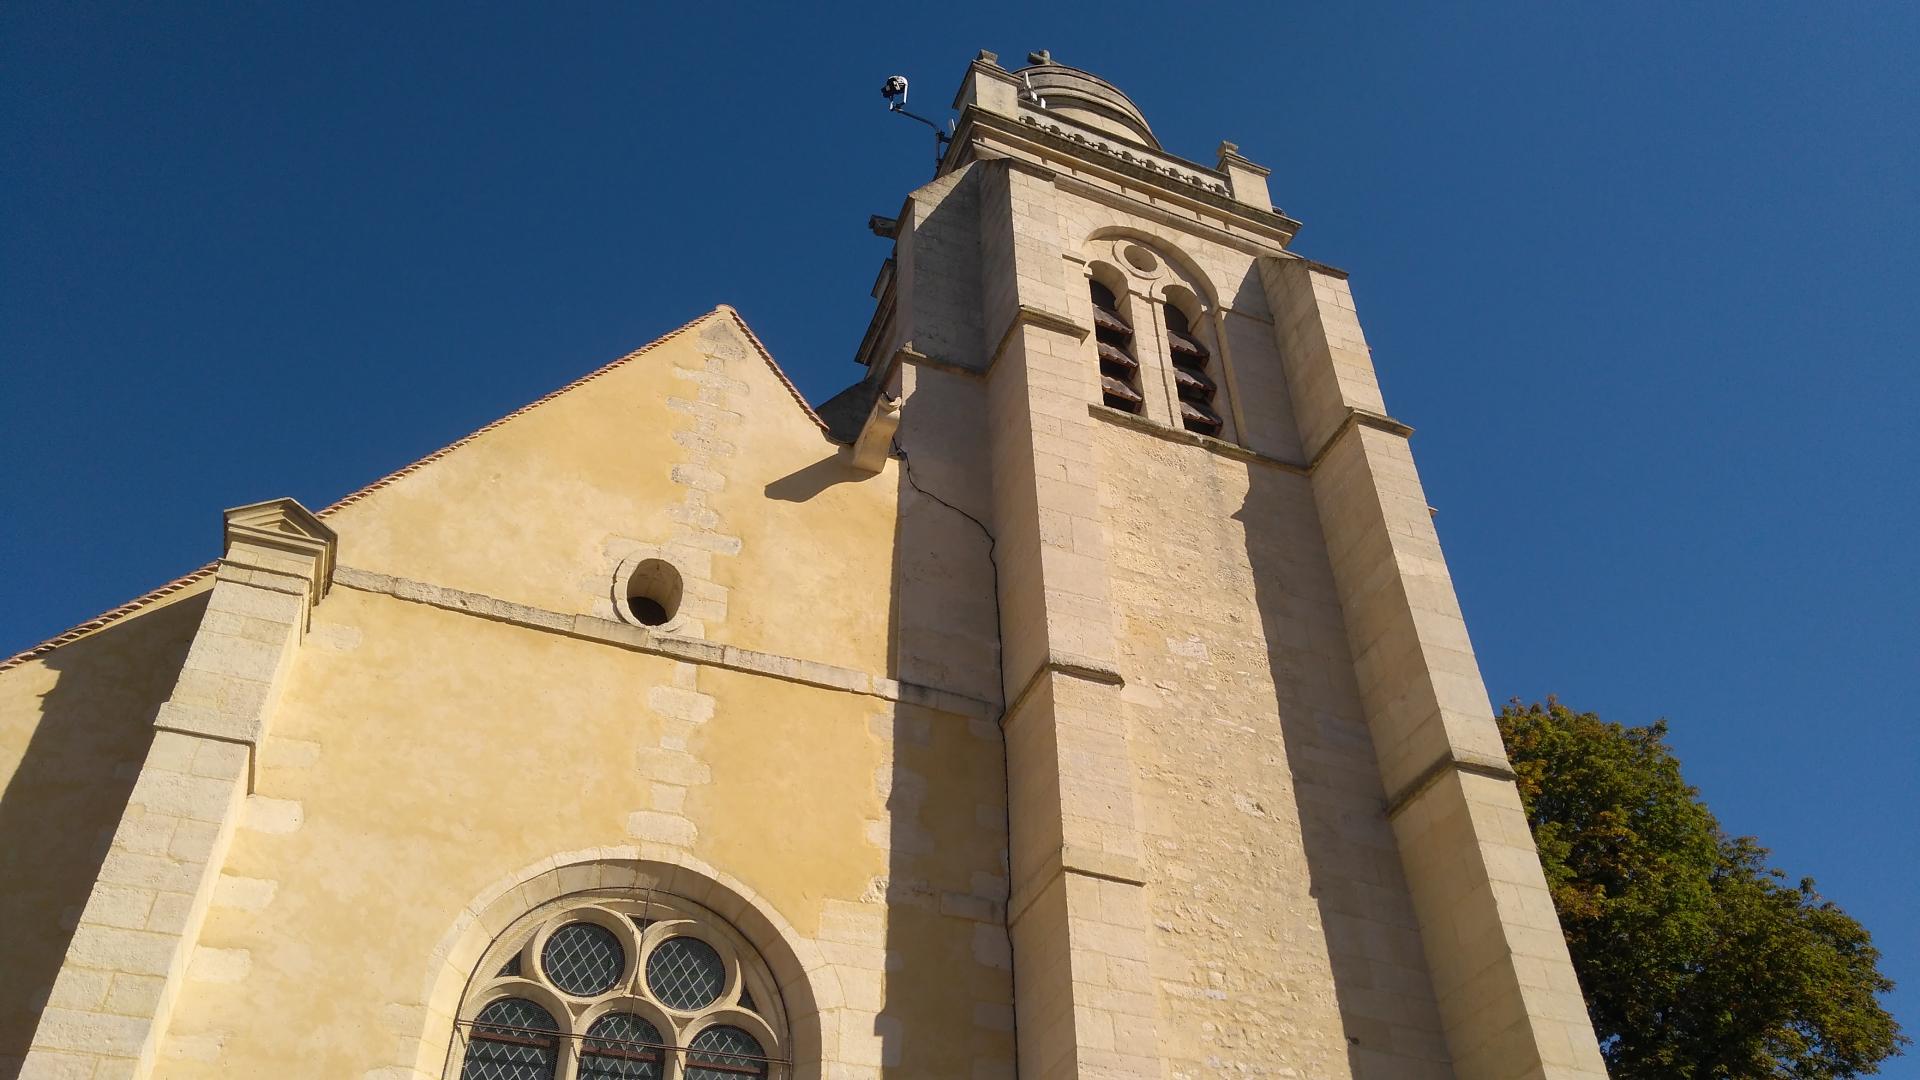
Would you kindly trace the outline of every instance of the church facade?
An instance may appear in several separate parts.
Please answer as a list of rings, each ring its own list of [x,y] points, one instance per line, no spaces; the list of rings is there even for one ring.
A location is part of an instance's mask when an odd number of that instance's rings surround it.
[[[287,498],[227,510],[215,563],[0,665],[0,1074],[44,1078],[320,1077],[383,1080],[1203,1077],[1513,1080],[1605,1075],[1411,455],[1408,428],[1386,411],[1344,273],[1291,251],[1298,224],[1272,207],[1265,170],[1223,143],[1213,168],[1169,155],[1126,94],[1041,53],[1016,71],[984,52],[967,69],[938,175],[872,228],[892,241],[853,387],[812,409],[737,314],[725,306],[316,514]]]

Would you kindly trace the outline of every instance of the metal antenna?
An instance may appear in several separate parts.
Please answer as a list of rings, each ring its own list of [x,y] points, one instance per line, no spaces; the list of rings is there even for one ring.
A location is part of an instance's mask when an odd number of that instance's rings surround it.
[[[883,96],[888,100],[888,110],[924,124],[933,131],[936,139],[935,168],[936,173],[943,159],[946,147],[951,136],[932,120],[910,111],[906,107],[909,83],[904,76],[894,75],[887,78],[883,86]]]

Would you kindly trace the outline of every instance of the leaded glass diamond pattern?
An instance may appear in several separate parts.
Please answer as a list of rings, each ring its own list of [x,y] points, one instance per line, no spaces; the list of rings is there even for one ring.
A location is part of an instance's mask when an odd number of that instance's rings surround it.
[[[582,997],[590,997],[611,989],[618,980],[624,966],[624,954],[617,936],[606,928],[590,922],[573,922],[557,930],[548,938],[541,955],[542,968],[555,986],[569,994]]]
[[[703,1008],[718,998],[726,979],[725,966],[717,952],[705,942],[694,937],[672,937],[656,946],[647,961],[646,984],[663,1003],[674,1009],[693,1010]]]
[[[498,958],[480,968],[474,999],[485,1006],[458,1027],[459,1080],[760,1080],[788,1069],[777,1000],[774,1015],[763,1013],[746,985],[759,986],[763,998],[772,986],[758,956],[702,908],[690,903],[610,892],[606,895],[569,895],[508,925],[489,951]]]
[[[687,1080],[740,1080],[744,1077],[766,1077],[767,1069],[763,1051],[757,1040],[740,1028],[729,1026],[714,1026],[701,1031],[691,1042],[688,1057]]]
[[[551,1015],[534,1003],[521,999],[510,998],[492,1002],[480,1012],[468,1034],[468,1043],[460,1080],[553,1080],[557,1062],[555,1023]]]
[[[580,1080],[655,1080],[662,1076],[662,1051],[657,1044],[663,1041],[654,1025],[639,1017],[625,1013],[613,1013],[599,1018],[588,1031],[579,1072]]]

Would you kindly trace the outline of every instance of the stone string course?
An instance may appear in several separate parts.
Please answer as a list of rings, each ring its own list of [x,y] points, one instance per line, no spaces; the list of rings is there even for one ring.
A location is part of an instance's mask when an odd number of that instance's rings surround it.
[[[691,638],[679,638],[595,616],[566,614],[343,565],[336,569],[335,582],[340,586],[519,626],[683,661],[914,705],[967,718],[990,719],[999,713],[995,704],[943,689],[890,679],[844,667]]]

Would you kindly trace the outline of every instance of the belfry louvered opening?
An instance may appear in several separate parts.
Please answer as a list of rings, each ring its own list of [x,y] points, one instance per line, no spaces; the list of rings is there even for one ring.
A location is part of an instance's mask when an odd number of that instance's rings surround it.
[[[1110,407],[1137,414],[1141,411],[1143,399],[1139,389],[1139,365],[1134,353],[1132,326],[1120,312],[1117,297],[1111,289],[1097,281],[1089,281],[1094,317],[1096,348],[1099,362],[1103,403]]]
[[[1173,303],[1167,303],[1164,309],[1181,423],[1186,430],[1207,435],[1219,435],[1223,422],[1215,409],[1216,383],[1208,371],[1210,353],[1194,332],[1187,314]]]

